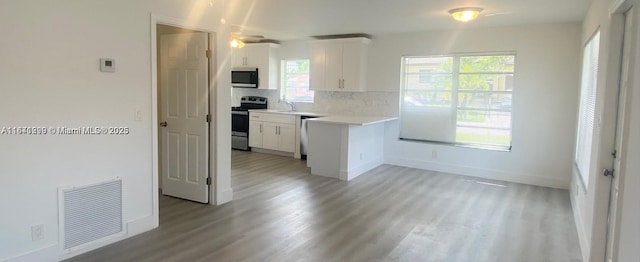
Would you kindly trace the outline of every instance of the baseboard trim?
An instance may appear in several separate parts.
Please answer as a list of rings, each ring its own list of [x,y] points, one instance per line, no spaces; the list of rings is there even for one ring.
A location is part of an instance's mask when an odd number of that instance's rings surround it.
[[[0,261],[15,262],[22,262],[41,261],[45,262],[62,260],[61,258],[57,258],[60,254],[60,250],[57,243],[52,245],[48,246],[20,255],[10,258],[4,259],[0,259]]]
[[[385,163],[383,158],[377,158],[350,169],[344,175],[342,170],[340,176],[342,180],[352,181],[351,180],[365,173],[370,170],[375,168]],[[347,179],[343,179],[343,177],[345,178]]]
[[[81,249],[66,253],[63,250],[58,243],[27,253],[8,259],[5,261],[16,262],[41,261],[49,262],[47,261],[59,261],[73,257],[108,245],[134,236],[153,229],[157,227],[154,223],[154,219],[153,215],[133,220],[125,224],[125,229],[126,233],[118,237],[110,238],[103,241],[100,241]]]
[[[221,205],[229,202],[233,200],[233,189],[229,188],[229,189],[224,190],[219,193],[217,198],[216,199],[215,205]]]
[[[524,174],[513,173],[496,170],[487,169],[464,166],[446,164],[419,160],[387,156],[383,162],[386,164],[421,169],[450,173],[459,175],[483,178],[531,185],[555,188],[564,189],[569,189],[570,181],[566,179],[560,179]]]
[[[291,152],[287,152],[274,150],[259,148],[252,147],[251,150],[253,152],[269,154],[284,156],[289,157],[295,157],[295,154]]]
[[[576,198],[576,192],[574,192],[575,187],[571,187],[569,194],[570,194],[570,200],[572,209],[577,232],[578,236],[579,244],[583,261],[588,261],[588,257],[590,253],[590,245],[584,227],[584,223],[580,214],[580,210],[578,210],[578,204]]]

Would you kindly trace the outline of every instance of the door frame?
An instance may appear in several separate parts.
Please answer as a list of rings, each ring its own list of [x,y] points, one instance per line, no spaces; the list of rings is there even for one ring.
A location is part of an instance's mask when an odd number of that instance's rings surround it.
[[[221,141],[226,132],[230,138],[230,127],[228,133],[221,129],[225,126],[217,121],[226,120],[223,116],[226,112],[230,117],[230,102],[225,104],[222,98],[226,92],[222,91],[218,88],[219,82],[226,81],[223,73],[227,67],[223,64],[219,63],[220,57],[228,56],[228,52],[221,54],[225,50],[219,47],[218,37],[228,34],[223,27],[217,28],[200,20],[184,20],[150,13],[151,77],[151,120],[152,142],[152,193],[153,213],[155,225],[159,225],[159,197],[158,193],[159,163],[159,155],[158,100],[158,71],[157,64],[158,60],[157,53],[157,25],[161,24],[204,32],[209,34],[209,47],[212,51],[212,55],[209,61],[209,110],[212,120],[209,124],[209,176],[212,182],[209,188],[209,205],[219,205],[231,201],[233,192],[230,188],[229,182],[230,178],[230,161],[226,165],[224,159],[230,159],[230,151],[227,155],[222,151],[227,144]]]
[[[623,78],[624,56],[628,56],[627,61],[627,81],[633,78],[634,67],[633,56],[637,29],[637,25],[630,23],[626,23],[627,18],[630,14],[633,19],[637,21],[635,8],[637,8],[630,0],[623,0],[614,2],[610,9],[611,16],[619,17],[622,21],[622,29],[621,36],[623,44],[620,53],[618,69],[616,77],[618,78],[618,96],[616,105],[616,119],[614,141],[614,149],[617,153],[617,157],[621,163],[620,168],[616,170],[615,161],[617,160],[612,161],[613,175],[614,176],[611,180],[609,200],[609,204],[607,212],[607,217],[605,249],[605,261],[617,261],[622,213],[622,206],[624,202],[624,184],[626,173],[623,163],[629,160],[626,156],[627,147],[618,148],[618,140],[626,141],[629,135],[628,130],[630,112],[629,111],[629,91],[630,86],[623,87],[622,82],[626,80]],[[614,185],[616,179],[618,183],[618,194],[616,199],[615,206],[612,206]],[[628,48],[628,53],[623,52],[625,48]],[[628,31],[631,35],[626,35]],[[616,221],[611,221],[612,217]],[[610,256],[613,260],[608,260]],[[631,26],[631,30],[627,29]]]
[[[592,220],[591,225],[583,225],[591,228],[591,240],[587,242],[588,248],[586,256],[591,261],[605,261],[608,242],[607,238],[610,200],[612,178],[604,176],[601,170],[606,169],[612,170],[614,160],[612,154],[615,147],[616,119],[618,108],[619,91],[622,60],[622,48],[624,32],[625,13],[633,4],[633,0],[615,0],[609,6],[608,15],[609,24],[605,27],[607,34],[601,35],[601,44],[600,55],[605,57],[600,59],[601,66],[607,70],[598,77],[599,86],[597,96],[601,97],[596,106],[596,120],[600,115],[600,134],[594,141],[596,149],[593,153],[590,183],[593,187],[592,203],[592,209],[590,213]],[[608,49],[602,49],[602,42],[608,43]],[[604,75],[604,79],[599,78]]]

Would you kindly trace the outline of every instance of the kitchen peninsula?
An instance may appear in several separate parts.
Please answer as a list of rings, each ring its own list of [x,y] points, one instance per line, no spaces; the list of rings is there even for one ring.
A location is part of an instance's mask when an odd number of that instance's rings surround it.
[[[308,130],[309,144],[307,164],[310,168],[313,175],[317,175],[336,178],[348,181],[384,163],[383,155],[385,123],[389,121],[395,121],[398,117],[356,116],[328,116],[308,120]]]

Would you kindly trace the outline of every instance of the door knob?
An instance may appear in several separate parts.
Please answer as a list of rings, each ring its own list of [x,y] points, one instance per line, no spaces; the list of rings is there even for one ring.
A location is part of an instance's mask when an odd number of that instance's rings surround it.
[[[167,123],[168,122],[164,121],[160,123],[160,126],[165,127],[167,127]]]
[[[614,172],[613,168],[612,170],[607,169],[603,169],[602,173],[603,173],[604,176],[612,176],[613,178]]]

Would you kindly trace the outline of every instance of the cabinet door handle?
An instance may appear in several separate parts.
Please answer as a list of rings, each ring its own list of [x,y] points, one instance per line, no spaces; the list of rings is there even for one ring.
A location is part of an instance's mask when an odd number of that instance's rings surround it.
[[[341,83],[341,79],[338,79],[338,87],[339,89],[342,88]]]
[[[263,127],[261,123],[260,126],[260,131],[258,132],[262,133],[263,131]]]
[[[279,135],[280,133],[280,128],[278,125],[276,128],[276,134]]]
[[[342,79],[342,87],[344,90],[345,86],[345,81],[346,80]]]

